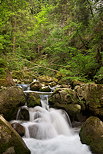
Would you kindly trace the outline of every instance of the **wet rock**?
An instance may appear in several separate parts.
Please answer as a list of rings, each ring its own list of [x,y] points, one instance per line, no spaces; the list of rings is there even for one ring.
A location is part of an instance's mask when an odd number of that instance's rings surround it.
[[[40,90],[42,86],[41,83],[37,80],[33,82],[30,84],[30,89],[33,91],[39,91]]]
[[[0,114],[3,114],[4,116],[7,120],[11,120],[16,118],[16,114],[19,106],[23,106],[24,105],[26,101],[25,96],[21,88],[17,87],[7,87],[6,89],[2,89],[0,92]]]
[[[18,134],[6,120],[1,116],[0,117],[0,153],[3,154],[9,154],[7,153],[12,154],[30,154],[30,152],[28,148],[26,146],[24,142],[20,136]]]
[[[18,115],[17,119],[20,120],[30,121],[29,120],[29,111],[28,110],[25,106],[21,108],[18,112],[19,112]]]
[[[25,135],[25,128],[20,124],[16,122],[14,123],[11,124],[11,125],[17,132],[21,137]]]
[[[44,86],[42,87],[41,87],[40,91],[43,92],[51,92],[51,90],[49,86]]]
[[[32,138],[36,138],[37,134],[38,128],[36,125],[32,125],[30,126],[29,127],[29,131],[31,139]]]
[[[80,131],[80,136],[82,143],[84,143],[90,146],[91,149],[94,153],[99,154],[103,154],[103,124],[102,120],[101,122],[99,118],[95,117],[89,117],[83,125]]]

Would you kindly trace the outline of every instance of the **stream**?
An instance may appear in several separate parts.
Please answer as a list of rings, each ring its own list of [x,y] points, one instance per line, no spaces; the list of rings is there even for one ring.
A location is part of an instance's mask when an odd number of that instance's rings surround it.
[[[37,106],[33,108],[30,108],[26,106],[27,105],[21,107],[18,112],[17,114],[17,118],[16,122],[20,123],[25,129],[25,135],[23,138],[24,141],[31,152],[31,154],[92,154],[88,146],[84,144],[81,143],[79,136],[79,131],[75,131],[75,130],[71,125],[70,119],[68,115],[65,111],[59,109],[49,108],[48,97],[49,94],[50,96],[50,93],[45,93],[39,92],[39,93],[41,100],[41,106]],[[19,115],[21,111],[21,108],[23,109],[24,107],[29,113],[29,121],[26,121],[18,120]],[[29,89],[28,92],[31,92]]]

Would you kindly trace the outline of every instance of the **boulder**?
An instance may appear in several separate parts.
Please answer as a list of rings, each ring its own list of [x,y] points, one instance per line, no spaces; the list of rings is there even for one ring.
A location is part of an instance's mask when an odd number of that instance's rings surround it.
[[[39,94],[38,94],[34,92],[30,92],[32,93],[28,93],[26,94],[27,102],[27,106],[30,107],[34,107],[40,105],[40,98]]]
[[[17,132],[21,137],[25,135],[25,128],[20,124],[16,122],[12,123],[11,125]]]
[[[77,99],[76,98],[75,93],[72,89],[68,88],[57,88],[54,92],[50,98],[50,103],[51,101],[53,105],[54,103],[54,107],[56,103],[62,104],[66,104],[77,103]]]
[[[80,138],[82,143],[89,145],[91,149],[93,152],[93,153],[98,154],[103,154],[103,123],[99,118],[95,117],[91,116],[93,117],[89,117],[83,125],[80,131]]]
[[[17,87],[7,87],[6,89],[2,89],[0,92],[0,114],[3,114],[4,116],[7,120],[11,120],[16,118],[16,114],[19,106],[20,106],[24,105],[26,101],[25,96],[21,88]]]
[[[47,76],[39,76],[38,78],[40,82],[49,83],[53,83],[51,82],[56,83],[59,82],[57,81],[59,80],[53,77]]]
[[[40,82],[37,80],[35,81],[33,81],[30,85],[30,90],[35,91],[39,91],[40,90],[42,86]]]
[[[0,117],[0,153],[3,154],[30,154],[30,152],[28,148],[26,146],[24,142],[17,132],[13,129],[11,125],[1,116]]]
[[[88,106],[89,111],[93,114],[99,116],[101,118],[103,118],[103,85],[98,85],[93,83],[91,84],[83,84],[80,86],[76,86],[75,89],[76,94],[80,101],[84,100],[86,104],[86,106]]]
[[[49,86],[42,86],[40,90],[42,92],[51,92],[51,90]]]
[[[26,106],[22,106],[18,111],[16,119],[19,120],[29,121],[29,112],[27,107]]]

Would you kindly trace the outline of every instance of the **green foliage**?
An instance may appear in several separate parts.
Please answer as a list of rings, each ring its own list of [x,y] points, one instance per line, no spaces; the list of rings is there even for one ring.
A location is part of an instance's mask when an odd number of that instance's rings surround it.
[[[4,68],[0,68],[0,77],[5,75],[5,69]]]
[[[6,57],[7,59],[6,58],[7,62],[7,65],[8,69],[12,71],[13,70],[21,70],[25,67],[30,66],[30,62],[26,59],[24,59],[19,55],[14,53],[10,54],[12,53],[8,53]]]
[[[79,53],[74,57],[73,57],[70,63],[69,63],[72,69],[72,71],[76,74],[74,75],[81,76],[90,77],[91,74],[91,77],[93,73],[94,75],[94,71],[95,73],[97,66],[98,68],[98,64],[96,62],[95,58],[92,57],[94,56],[90,54],[86,55],[82,54],[83,53]]]
[[[103,67],[101,67],[94,77],[94,80],[98,83],[102,83],[103,85]]]
[[[27,67],[28,69],[33,67],[32,71],[39,75],[48,75],[54,76],[57,72],[61,75],[63,79],[67,79],[72,78],[87,80],[92,80],[93,78],[97,78],[101,80],[102,72],[102,66],[103,54],[102,56],[103,48],[103,44],[102,40],[103,36],[103,22],[102,18],[103,16],[102,5],[102,1],[78,0],[69,0],[71,1],[63,0],[48,0],[44,1],[32,0],[21,0],[23,1],[15,0],[3,0],[1,1],[0,10],[1,11],[0,18],[0,54],[6,59],[7,63],[7,68],[11,71],[21,71]],[[5,65],[0,59],[1,70],[1,74]]]
[[[0,59],[0,67],[5,68],[7,65],[7,63],[5,59],[1,58]]]

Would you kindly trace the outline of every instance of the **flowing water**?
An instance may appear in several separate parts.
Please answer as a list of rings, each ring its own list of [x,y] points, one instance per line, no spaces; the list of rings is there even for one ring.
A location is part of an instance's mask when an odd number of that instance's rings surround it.
[[[71,123],[69,117],[65,111],[61,110],[57,110],[53,108],[49,108],[48,101],[48,95],[40,95],[42,107],[38,106],[37,106],[33,108],[29,108],[26,106],[25,106],[21,108],[25,108],[28,110],[30,118],[30,121],[22,122],[22,124],[25,128],[25,137],[22,138],[30,150],[31,152],[31,154],[91,154],[91,153],[87,145],[81,143],[80,141],[79,134],[75,132],[71,126]],[[20,111],[19,109],[17,116],[19,116]]]

